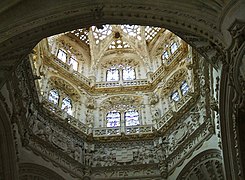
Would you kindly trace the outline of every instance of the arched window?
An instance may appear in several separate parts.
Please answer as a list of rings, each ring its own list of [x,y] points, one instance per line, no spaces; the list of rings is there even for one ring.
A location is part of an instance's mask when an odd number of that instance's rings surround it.
[[[72,115],[72,102],[70,98],[68,97],[67,97],[63,99],[62,102],[61,109],[68,113],[70,115]]]
[[[126,126],[135,126],[140,124],[139,121],[139,115],[138,111],[134,110],[127,110],[129,111],[125,112],[125,118]]]
[[[175,101],[176,102],[180,100],[180,96],[178,91],[177,90],[173,92],[171,96],[171,100]]]
[[[186,95],[189,89],[189,87],[186,81],[184,81],[180,87],[180,88],[182,95]]]
[[[107,76],[106,80],[109,81],[119,81],[119,70],[117,68],[113,67],[108,70],[107,71],[107,75],[106,78]]]
[[[59,92],[55,89],[54,89],[50,91],[49,94],[48,100],[55,105],[57,105],[59,101]]]
[[[121,117],[120,112],[116,111],[109,111],[111,112],[107,113],[106,118],[107,123],[107,127],[116,127],[120,126],[120,121]]]
[[[67,55],[67,53],[60,49],[58,51],[57,57],[65,63],[66,63]]]
[[[73,69],[73,70],[77,71],[78,69],[78,63],[76,59],[72,57],[69,59],[69,65],[71,65]]]
[[[169,58],[169,54],[168,51],[164,51],[162,55],[162,60],[165,60]]]
[[[170,50],[172,54],[178,49],[178,46],[176,42],[175,42],[171,45]]]
[[[135,77],[135,72],[134,68],[130,67],[131,66],[126,66],[128,67],[123,68],[123,80],[133,80],[137,77]]]

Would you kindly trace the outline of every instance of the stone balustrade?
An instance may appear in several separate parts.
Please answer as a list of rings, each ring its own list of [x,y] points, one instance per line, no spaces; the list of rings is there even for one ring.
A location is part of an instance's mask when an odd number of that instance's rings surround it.
[[[120,136],[121,134],[121,127],[114,127],[112,128],[94,128],[93,131],[93,135],[94,137],[109,136]]]
[[[42,100],[43,107],[54,113],[58,116],[64,121],[70,124],[74,127],[76,128],[83,133],[88,135],[89,133],[89,128],[83,123],[74,117],[70,115],[66,112],[55,105],[51,102],[44,98]]]
[[[125,127],[125,133],[126,135],[139,134],[143,134],[152,133],[153,131],[153,125],[145,125],[141,126],[131,126]]]

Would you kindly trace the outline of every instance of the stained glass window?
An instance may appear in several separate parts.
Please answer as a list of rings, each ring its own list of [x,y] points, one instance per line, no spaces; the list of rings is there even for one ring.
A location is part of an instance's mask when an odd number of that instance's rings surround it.
[[[119,70],[116,68],[112,67],[111,69],[107,70],[107,81],[119,81]]]
[[[171,99],[176,102],[180,100],[180,96],[178,91],[177,90],[173,92],[171,96]]]
[[[71,57],[69,61],[69,65],[71,65],[74,70],[77,71],[78,69],[78,62],[74,59],[76,58]]]
[[[182,95],[186,95],[189,89],[189,87],[186,81],[184,81],[180,87],[182,94]]]
[[[131,66],[126,66],[128,67],[123,68],[123,80],[133,80],[137,77],[135,77],[135,72],[134,68],[130,67]]]
[[[169,54],[168,51],[164,51],[162,55],[162,59],[165,60],[163,59],[168,59],[169,58]]]
[[[67,54],[62,50],[60,49],[59,48],[57,57],[61,60],[66,63]]]
[[[67,97],[62,100],[62,104],[61,109],[68,113],[70,116],[72,113],[72,103],[70,98],[68,97]]]
[[[175,42],[171,45],[170,50],[172,54],[178,49],[178,46],[176,42]]]
[[[126,126],[132,126],[139,125],[139,115],[138,111],[134,110],[127,110],[129,111],[125,112],[125,116]]]
[[[56,105],[58,104],[59,98],[59,94],[57,90],[54,89],[50,91],[48,100],[52,103]]]
[[[116,127],[120,126],[120,113],[116,111],[112,111],[108,113],[107,113],[106,117],[107,123],[107,127]]]

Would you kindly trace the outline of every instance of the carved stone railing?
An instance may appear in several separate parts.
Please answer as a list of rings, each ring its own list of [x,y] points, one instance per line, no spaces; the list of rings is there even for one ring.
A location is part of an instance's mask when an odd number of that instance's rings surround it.
[[[51,56],[51,60],[52,60],[58,65],[68,71],[69,71],[70,67],[67,63],[65,63],[59,59],[55,56],[53,55],[49,55]]]
[[[65,121],[70,124],[81,132],[87,135],[89,134],[89,128],[83,123],[74,117],[70,115],[66,112],[55,105],[47,100],[48,99],[43,99],[42,101],[43,107],[54,113],[56,113],[54,114],[58,116],[64,121]]]
[[[142,86],[147,85],[149,84],[147,80],[148,79],[140,79],[136,80],[132,80],[119,82],[119,81],[103,82],[97,82],[96,84],[96,88],[103,88],[118,87],[125,86],[123,87],[134,86]]]
[[[68,123],[75,127],[83,133],[85,134],[89,134],[89,129],[85,124],[81,122],[77,119],[72,116],[68,115],[67,120],[68,118]]]
[[[131,126],[125,127],[125,134],[127,135],[138,134],[142,134],[153,133],[153,125],[145,125],[143,126]]]
[[[42,100],[42,102],[41,102],[44,108],[45,108],[54,113],[55,113],[55,115],[60,117],[60,118],[64,119],[69,115],[67,114],[61,109],[54,104],[50,102],[46,99],[43,97]]]
[[[152,81],[155,81],[153,80],[157,79],[157,77],[163,73],[165,69],[165,67],[166,66],[162,65],[153,73],[151,79],[152,77]]]
[[[77,80],[81,81],[83,83],[88,86],[90,86],[91,82],[88,78],[84,76],[80,73],[76,71],[73,70],[71,66],[66,63],[65,63],[59,59],[54,55],[50,53],[46,54],[45,53],[46,59],[46,63],[52,64],[53,63],[64,70],[65,72],[73,77]]]
[[[176,64],[183,56],[184,55],[185,55],[187,51],[186,50],[186,46],[182,44],[168,59],[167,65],[165,64],[161,65],[152,75],[151,77],[152,81],[155,81],[156,80],[164,74],[167,69],[172,69]],[[177,62],[173,64],[172,62],[175,62],[173,61]]]
[[[166,112],[162,117],[157,120],[156,119],[157,129],[158,130],[165,126],[174,116],[173,114],[182,111],[182,109],[186,104],[190,103],[190,105],[193,104],[189,102],[193,99],[193,95],[192,97],[191,93],[188,93],[188,94],[184,96],[177,102],[175,102],[171,109]]]
[[[96,88],[105,88],[116,87],[120,87],[119,81],[114,81],[116,82],[97,82],[96,84]]]
[[[189,100],[193,97],[189,94],[191,93],[189,93],[187,94],[181,98],[178,102],[175,103],[175,109],[177,113],[185,104],[189,102]]]
[[[54,64],[60,67],[77,80],[74,81],[80,80],[79,81],[83,83],[87,86],[90,87],[92,83],[91,80],[86,77],[80,73],[76,71],[75,71],[66,63],[65,63],[59,59],[54,55],[50,53],[49,53],[45,55],[47,60],[45,61],[50,64]],[[104,82],[96,82],[95,87],[96,88],[101,88],[120,87],[140,86],[143,86],[150,85],[147,79],[136,79],[138,80],[121,81],[123,82],[118,81]],[[170,69],[176,65],[170,62],[168,66],[164,65],[162,65],[153,73],[151,77],[152,83],[153,84],[158,82],[159,78],[161,79],[167,71],[168,67]],[[173,60],[177,61],[183,56],[185,47],[181,46],[169,57],[169,61],[172,62]]]
[[[157,129],[161,129],[173,116],[173,111],[172,110],[168,110],[161,118],[156,121],[157,123]]]
[[[123,133],[127,135],[144,134],[154,133],[153,132],[153,125],[144,125],[140,126],[128,126],[124,128],[120,127],[104,128],[94,128],[93,131],[93,137],[110,136],[119,136]]]
[[[75,71],[71,74],[76,77],[86,84],[87,85],[89,86],[91,83],[91,81],[80,73],[76,71]]]
[[[178,58],[178,55],[179,57],[182,53],[184,48],[183,44],[172,54],[171,54],[167,60],[167,63],[168,65],[172,63],[173,61],[174,60]]]
[[[121,134],[121,127],[115,127],[111,128],[94,128],[93,131],[93,137],[109,136],[120,136]]]
[[[148,85],[148,81],[145,79],[139,79],[137,80],[123,81],[123,86],[137,86]]]

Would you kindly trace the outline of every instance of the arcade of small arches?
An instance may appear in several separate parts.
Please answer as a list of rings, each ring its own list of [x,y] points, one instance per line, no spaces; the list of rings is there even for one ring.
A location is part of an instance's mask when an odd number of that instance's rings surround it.
[[[176,104],[180,103],[184,105],[194,92],[194,70],[187,67],[196,65],[193,59],[193,49],[177,36],[165,29],[146,26],[130,25],[104,25],[100,27],[93,26],[87,29],[79,29],[44,39],[35,47],[30,58],[33,65],[34,73],[40,78],[37,82],[37,87],[39,90],[39,96],[48,103],[50,110],[55,113],[59,108],[63,113],[63,117],[71,117],[89,127],[90,131],[96,136],[97,132],[101,127],[101,131],[107,128],[120,128],[119,132],[123,132],[127,134],[130,132],[127,128],[145,127],[150,127],[149,133],[153,133],[153,128],[159,129],[158,121],[171,111],[177,111]],[[171,83],[172,87],[165,92],[164,85]],[[96,60],[96,65],[92,60],[98,53],[100,58]],[[75,83],[70,77],[75,75],[77,79]],[[117,41],[117,47],[111,48],[113,43]],[[140,130],[133,130],[134,133],[140,134]],[[145,85],[148,87],[148,91],[143,91]],[[102,135],[113,135],[110,132]],[[87,85],[87,89],[81,88]],[[96,131],[90,129],[95,127]],[[64,70],[67,74],[63,75]],[[135,40],[135,44],[131,43]],[[119,88],[121,92],[117,92]],[[182,110],[178,110],[180,114]]]
[[[0,179],[149,179],[153,180],[168,179],[244,179],[244,140],[243,136],[244,100],[244,51],[245,17],[243,11],[245,4],[242,0],[210,1],[198,0],[194,2],[179,1],[169,1],[155,2],[139,1],[131,2],[127,0],[114,2],[107,0],[90,2],[73,0],[68,3],[45,0],[34,4],[28,1],[24,2],[16,0],[7,5],[0,1],[0,16],[3,20],[0,27],[0,141]],[[32,11],[27,13],[27,7],[32,7]]]

